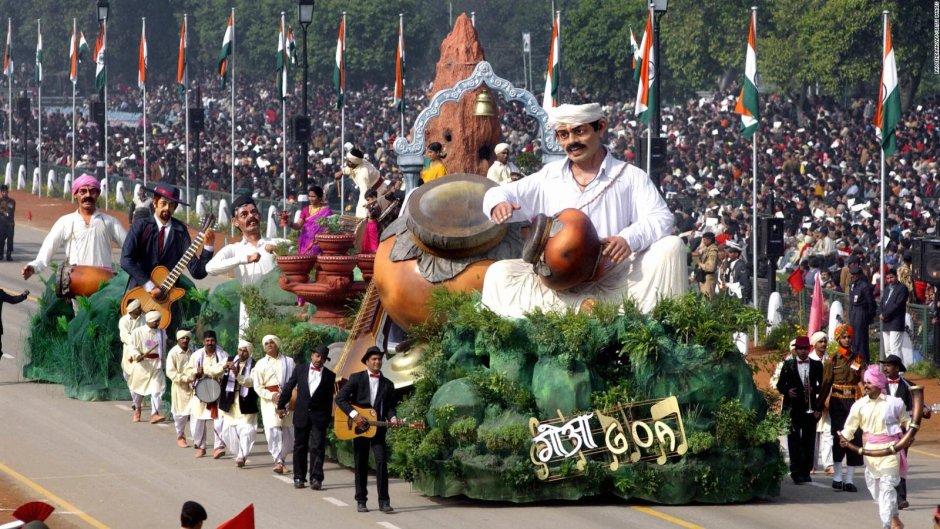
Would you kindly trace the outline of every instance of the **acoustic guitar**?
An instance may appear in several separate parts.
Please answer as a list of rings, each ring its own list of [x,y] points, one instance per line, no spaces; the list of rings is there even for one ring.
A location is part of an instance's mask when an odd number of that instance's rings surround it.
[[[392,428],[400,428],[425,429],[425,424],[421,421],[412,422],[400,421],[396,424],[386,421],[376,420],[376,411],[371,408],[364,408],[353,405],[358,414],[366,418],[367,424],[363,426],[359,426],[354,420],[346,415],[342,410],[337,407],[334,422],[334,432],[337,438],[341,440],[349,440],[358,437],[371,438],[375,436],[379,427]]]
[[[161,318],[158,328],[165,329],[171,324],[171,305],[184,296],[186,291],[182,288],[175,286],[178,279],[204,242],[207,232],[213,225],[215,221],[215,216],[209,213],[203,220],[200,231],[179,261],[171,271],[161,265],[156,267],[152,270],[150,279],[154,284],[159,285],[160,295],[155,297],[142,286],[135,287],[125,294],[122,300],[122,315],[127,313],[126,307],[130,301],[135,299],[139,301],[143,312],[156,311],[160,312]]]

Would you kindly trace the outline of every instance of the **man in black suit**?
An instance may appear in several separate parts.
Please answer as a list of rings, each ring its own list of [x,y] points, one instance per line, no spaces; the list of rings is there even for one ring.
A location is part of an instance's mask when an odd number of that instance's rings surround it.
[[[352,375],[336,396],[336,405],[360,426],[367,426],[367,419],[355,411],[352,406],[375,409],[377,420],[398,424],[395,409],[395,399],[394,384],[382,375],[381,370],[384,354],[378,347],[370,347],[360,360],[368,369]],[[375,460],[379,510],[387,513],[392,511],[388,489],[388,482],[386,428],[380,427],[373,438],[356,437],[353,441],[355,464],[355,496],[358,512],[367,512],[367,479],[369,467],[369,453],[371,449]]]
[[[4,290],[0,288],[0,360],[3,356],[2,345],[3,342],[2,337],[3,333],[2,316],[2,309],[3,303],[17,304],[27,299],[29,293],[28,289],[19,295],[13,295],[8,293]]]
[[[181,202],[179,189],[164,183],[158,183],[153,191],[153,202],[154,214],[134,223],[124,241],[120,263],[122,268],[131,276],[131,287],[142,286],[155,297],[161,295],[159,286],[150,280],[151,273],[156,266],[162,265],[171,270],[181,259],[192,242],[186,224],[172,216]],[[205,238],[205,245],[200,255],[192,259],[187,266],[193,279],[202,279],[208,276],[204,266],[213,257],[214,231],[209,230]]]
[[[808,336],[798,336],[795,341],[796,357],[785,360],[776,386],[783,398],[783,410],[789,410],[791,421],[788,443],[791,477],[796,484],[811,482],[810,473],[814,464],[816,423],[821,414],[820,392],[822,387],[823,369],[822,362],[809,358],[810,344]]]
[[[882,339],[884,355],[889,356],[894,355],[900,357],[902,354],[901,350],[903,333],[905,329],[906,306],[909,293],[907,287],[899,282],[896,269],[892,268],[885,273],[885,289],[881,297],[880,312],[880,319],[882,323]]]
[[[329,358],[329,349],[325,346],[319,344],[311,354],[310,363],[298,363],[284,386],[277,403],[277,414],[283,418],[288,412],[287,408],[292,392],[296,389],[297,394],[293,419],[294,433],[293,462],[294,488],[303,488],[309,471],[311,490],[321,490],[324,477],[323,466],[326,444],[326,434],[332,414],[333,394],[335,383],[335,373],[323,365]]]
[[[851,283],[849,291],[849,321],[854,333],[851,349],[855,354],[860,354],[867,365],[869,362],[869,327],[876,313],[876,304],[871,285],[868,279],[862,272],[861,266],[854,264],[849,269],[851,276]]]

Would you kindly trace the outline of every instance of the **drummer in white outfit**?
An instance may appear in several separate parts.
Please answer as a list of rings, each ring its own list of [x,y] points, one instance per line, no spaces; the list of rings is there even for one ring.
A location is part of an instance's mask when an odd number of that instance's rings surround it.
[[[151,424],[161,423],[166,419],[159,413],[162,406],[162,396],[165,390],[165,378],[163,368],[163,362],[166,352],[166,335],[164,330],[159,328],[161,317],[160,311],[150,311],[145,315],[146,325],[136,329],[131,333],[130,342],[132,354],[130,358],[130,368],[127,381],[133,399],[134,409],[133,422],[140,422],[142,400],[144,395],[149,395],[151,402]]]
[[[281,389],[287,381],[294,369],[294,360],[280,352],[280,339],[273,335],[266,335],[262,340],[262,345],[266,354],[256,365],[253,374],[255,391],[260,397],[260,406],[269,450],[275,462],[274,473],[287,474],[288,470],[285,464],[286,455],[293,449],[293,439],[292,412],[281,418],[277,412],[277,404]]]
[[[598,301],[620,303],[626,298],[633,298],[642,312],[650,313],[661,297],[672,297],[684,294],[688,288],[685,246],[678,237],[670,235],[674,226],[674,216],[649,177],[642,169],[615,158],[601,142],[608,124],[599,104],[593,103],[584,105],[563,105],[549,110],[550,125],[554,127],[556,137],[567,154],[567,159],[547,164],[537,173],[517,181],[488,189],[483,200],[483,212],[495,223],[530,220],[538,214],[554,215],[568,208],[577,208],[589,217],[603,245],[603,259],[610,266],[599,280],[585,283],[563,291],[556,291],[543,284],[532,265],[518,258],[498,261],[487,269],[482,294],[482,304],[504,317],[521,317],[537,308],[549,311],[588,308]]]
[[[196,452],[195,457],[204,457],[206,453],[206,423],[211,420],[215,434],[213,456],[216,460],[224,454],[226,446],[222,436],[223,420],[218,413],[218,401],[207,403],[196,397],[190,400],[190,416],[191,432]],[[211,330],[205,330],[203,337],[203,347],[195,351],[188,361],[185,373],[194,380],[197,388],[203,379],[211,379],[218,382],[225,370],[231,368],[228,358],[228,354],[217,345],[216,333]]]
[[[253,388],[252,375],[255,363],[251,356],[252,343],[240,339],[238,346],[238,353],[231,367],[222,378],[222,396],[220,400],[220,408],[225,421],[223,434],[227,445],[234,451],[236,467],[243,468],[255,442],[257,425],[258,397]]]
[[[193,393],[192,378],[184,372],[192,354],[189,345],[191,338],[191,331],[181,329],[176,332],[176,344],[168,353],[166,369],[166,374],[171,382],[171,406],[177,438],[178,447],[184,448],[188,446],[185,437],[185,429],[190,420],[190,401],[194,398]]]

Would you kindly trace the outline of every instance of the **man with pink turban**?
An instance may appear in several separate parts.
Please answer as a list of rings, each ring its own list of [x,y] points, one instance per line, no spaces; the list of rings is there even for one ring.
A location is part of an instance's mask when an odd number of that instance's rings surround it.
[[[78,203],[78,210],[59,218],[45,238],[35,259],[22,268],[22,274],[25,280],[48,267],[55,252],[62,248],[65,252],[67,264],[112,268],[112,245],[122,246],[127,234],[126,230],[118,220],[97,210],[97,200],[100,194],[100,184],[96,178],[84,173],[73,182],[71,189],[74,198]]]
[[[901,438],[903,430],[910,426],[911,418],[902,399],[892,396],[886,392],[887,378],[878,365],[870,365],[865,371],[863,376],[865,396],[853,404],[841,433],[840,443],[844,448],[859,429],[864,432],[864,450],[875,450],[889,447]],[[868,489],[879,506],[879,514],[884,529],[897,529],[903,527],[898,514],[897,492],[895,488],[907,472],[907,463],[904,451],[881,457],[864,456],[865,464],[865,478]]]

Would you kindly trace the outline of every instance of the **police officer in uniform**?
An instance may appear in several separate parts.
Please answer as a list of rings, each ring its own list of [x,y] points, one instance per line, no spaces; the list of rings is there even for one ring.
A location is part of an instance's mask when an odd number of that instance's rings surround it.
[[[704,232],[699,248],[691,253],[694,258],[694,266],[696,278],[701,293],[710,299],[714,296],[716,284],[716,273],[718,270],[718,249],[715,243],[715,235],[711,232]]]

